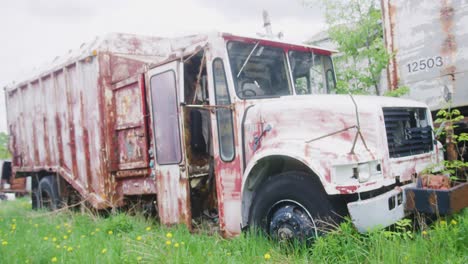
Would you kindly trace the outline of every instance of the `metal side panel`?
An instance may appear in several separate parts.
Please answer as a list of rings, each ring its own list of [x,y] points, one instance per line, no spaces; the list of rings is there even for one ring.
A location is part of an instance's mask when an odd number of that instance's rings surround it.
[[[359,232],[363,233],[375,228],[382,228],[393,224],[405,217],[405,210],[406,196],[404,190],[407,188],[416,186],[413,184],[409,184],[402,187],[385,193],[376,197],[370,199],[353,202],[347,205],[353,224]],[[394,207],[390,209],[391,199],[394,199]]]

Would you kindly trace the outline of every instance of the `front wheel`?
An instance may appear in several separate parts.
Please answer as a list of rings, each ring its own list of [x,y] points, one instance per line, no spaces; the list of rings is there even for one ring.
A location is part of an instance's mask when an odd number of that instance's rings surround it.
[[[301,172],[289,172],[276,175],[269,178],[261,185],[255,195],[253,203],[251,207],[249,221],[250,225],[261,230],[273,239],[283,241],[299,240],[300,241],[311,241],[318,236],[324,233],[325,229],[328,229],[330,224],[333,224],[336,220],[333,212],[333,208],[326,195],[322,187],[320,182],[309,175]]]

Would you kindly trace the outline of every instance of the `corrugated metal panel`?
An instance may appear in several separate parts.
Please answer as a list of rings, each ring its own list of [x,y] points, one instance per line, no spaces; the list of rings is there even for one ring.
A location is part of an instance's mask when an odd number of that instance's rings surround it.
[[[464,0],[452,1],[448,0],[428,1],[382,0],[386,41],[387,49],[395,53],[395,58],[391,61],[389,69],[389,86],[393,88],[403,85],[408,86],[411,91],[409,97],[426,102],[433,110],[446,106],[444,97],[448,92],[452,93],[453,105],[457,107],[468,105],[468,43],[468,1]]]

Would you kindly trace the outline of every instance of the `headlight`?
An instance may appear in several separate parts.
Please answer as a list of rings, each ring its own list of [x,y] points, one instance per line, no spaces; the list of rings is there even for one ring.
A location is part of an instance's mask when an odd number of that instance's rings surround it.
[[[370,180],[374,180],[382,177],[382,174],[380,162],[381,161],[375,160],[367,162],[350,164],[342,164],[334,165],[333,169],[332,180],[334,184],[341,185],[349,185],[366,182]]]

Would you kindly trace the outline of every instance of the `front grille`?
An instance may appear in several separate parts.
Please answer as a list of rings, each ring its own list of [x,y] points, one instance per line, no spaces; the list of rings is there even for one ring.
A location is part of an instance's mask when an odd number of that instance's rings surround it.
[[[390,158],[395,158],[408,156],[430,152],[433,148],[432,131],[428,121],[427,112],[425,108],[383,108],[384,119],[385,123]]]

